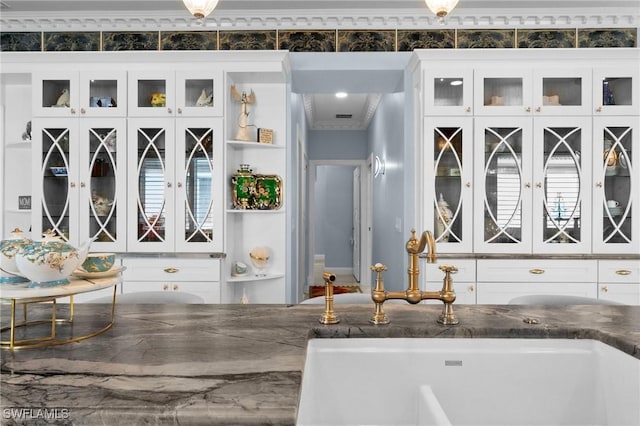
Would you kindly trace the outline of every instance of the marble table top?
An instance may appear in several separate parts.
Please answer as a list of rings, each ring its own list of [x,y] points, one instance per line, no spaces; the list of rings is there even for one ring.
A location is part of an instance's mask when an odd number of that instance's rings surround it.
[[[37,416],[56,415],[61,424],[104,425],[192,424],[223,425],[255,424],[294,425],[307,341],[311,338],[407,337],[494,338],[583,338],[600,340],[640,359],[640,306],[591,306],[461,305],[453,307],[461,323],[455,326],[442,326],[435,322],[442,308],[438,305],[391,305],[384,307],[391,320],[390,325],[374,326],[367,322],[373,311],[373,305],[337,305],[335,311],[341,322],[335,325],[321,325],[318,321],[324,307],[320,305],[123,305],[117,306],[114,327],[103,335],[82,342],[44,349],[2,352],[0,397],[2,424],[45,424]],[[74,330],[109,317],[110,305],[76,305]],[[530,324],[524,319],[536,319],[538,324]]]

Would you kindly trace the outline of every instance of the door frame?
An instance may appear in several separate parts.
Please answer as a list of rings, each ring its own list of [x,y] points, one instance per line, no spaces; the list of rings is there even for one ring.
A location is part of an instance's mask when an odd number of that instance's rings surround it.
[[[371,225],[370,221],[372,205],[370,194],[371,194],[371,173],[368,160],[310,160],[309,163],[307,184],[308,204],[307,226],[309,234],[308,243],[305,249],[307,252],[305,257],[309,266],[305,288],[313,283],[313,271],[315,244],[315,226],[316,212],[314,208],[316,196],[315,193],[315,184],[317,176],[317,168],[320,166],[338,166],[355,167],[360,169],[360,175],[361,183],[360,187],[361,207],[360,235],[361,239],[360,244],[361,249],[360,270],[360,285],[365,291],[369,289],[371,285],[371,276],[368,266],[371,262],[372,255],[371,238]]]

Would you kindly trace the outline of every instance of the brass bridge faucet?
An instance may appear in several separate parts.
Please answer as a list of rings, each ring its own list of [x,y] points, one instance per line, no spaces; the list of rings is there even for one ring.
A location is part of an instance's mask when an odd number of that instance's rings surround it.
[[[406,244],[406,250],[409,256],[408,277],[408,288],[404,291],[389,292],[384,290],[384,285],[382,274],[388,267],[379,263],[371,266],[371,270],[377,273],[375,288],[372,292],[372,299],[375,304],[375,312],[370,322],[374,324],[386,324],[390,322],[383,310],[383,303],[390,299],[400,299],[412,304],[416,304],[425,299],[441,300],[444,304],[444,309],[436,322],[445,325],[454,325],[460,323],[453,312],[453,303],[456,298],[452,285],[451,273],[457,272],[457,267],[443,265],[438,268],[446,274],[443,280],[443,288],[439,291],[420,291],[419,286],[419,255],[428,245],[427,263],[436,263],[435,239],[430,231],[424,231],[419,241],[416,237],[416,230],[412,229],[410,238]]]

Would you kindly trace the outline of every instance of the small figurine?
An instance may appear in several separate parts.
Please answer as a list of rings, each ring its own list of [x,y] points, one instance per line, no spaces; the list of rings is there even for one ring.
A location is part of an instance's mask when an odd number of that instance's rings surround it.
[[[32,138],[31,133],[31,129],[32,125],[31,121],[26,122],[26,126],[25,130],[22,134],[22,140],[25,141],[31,141]]]
[[[153,107],[162,107],[166,106],[166,95],[163,93],[152,93],[150,99],[150,105]]]
[[[213,92],[211,95],[207,95],[206,90],[204,87],[201,93],[196,102],[196,106],[201,107],[208,107],[213,106]]]
[[[58,98],[55,105],[53,106],[60,107],[69,107],[70,103],[70,96],[69,91],[66,87],[65,89],[63,89],[61,94]]]
[[[233,100],[241,102],[241,111],[238,120],[238,130],[235,138],[236,140],[247,141],[251,140],[249,132],[249,128],[248,119],[249,113],[247,109],[247,104],[253,104],[257,101],[253,90],[248,94],[245,92],[239,93],[234,84],[231,87],[231,96]]]

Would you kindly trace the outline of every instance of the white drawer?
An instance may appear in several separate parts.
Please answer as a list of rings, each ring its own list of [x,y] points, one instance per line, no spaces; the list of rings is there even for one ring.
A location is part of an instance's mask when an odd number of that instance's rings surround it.
[[[603,283],[640,283],[640,260],[599,260],[598,282]]]
[[[504,282],[500,283],[477,283],[477,304],[508,304],[513,299],[517,297],[529,295],[557,295],[586,297],[594,299],[597,298],[597,284],[593,283],[577,283],[555,282],[541,283],[515,282],[509,283]]]
[[[220,263],[219,259],[202,258],[197,259],[191,258],[123,258],[123,266],[128,267],[123,273],[123,281],[145,281],[168,282],[203,281],[216,282],[220,281]]]
[[[477,261],[477,272],[478,282],[556,282],[593,283],[597,282],[598,264],[596,260],[569,260],[535,259],[503,260],[491,259],[482,259]]]
[[[203,303],[212,304],[220,303],[220,286],[219,282],[170,282],[166,281],[161,283],[156,282],[138,281],[131,281],[123,283],[123,294],[128,294],[142,292],[161,292],[169,294],[175,294],[179,298],[180,293],[196,295],[202,297]]]
[[[438,269],[442,265],[452,265],[457,267],[458,271],[452,275],[453,282],[476,282],[476,261],[473,259],[438,259],[437,263],[430,264],[422,261],[421,268],[421,274],[425,274],[425,278],[428,283],[437,282],[442,283],[444,276],[444,272]]]

